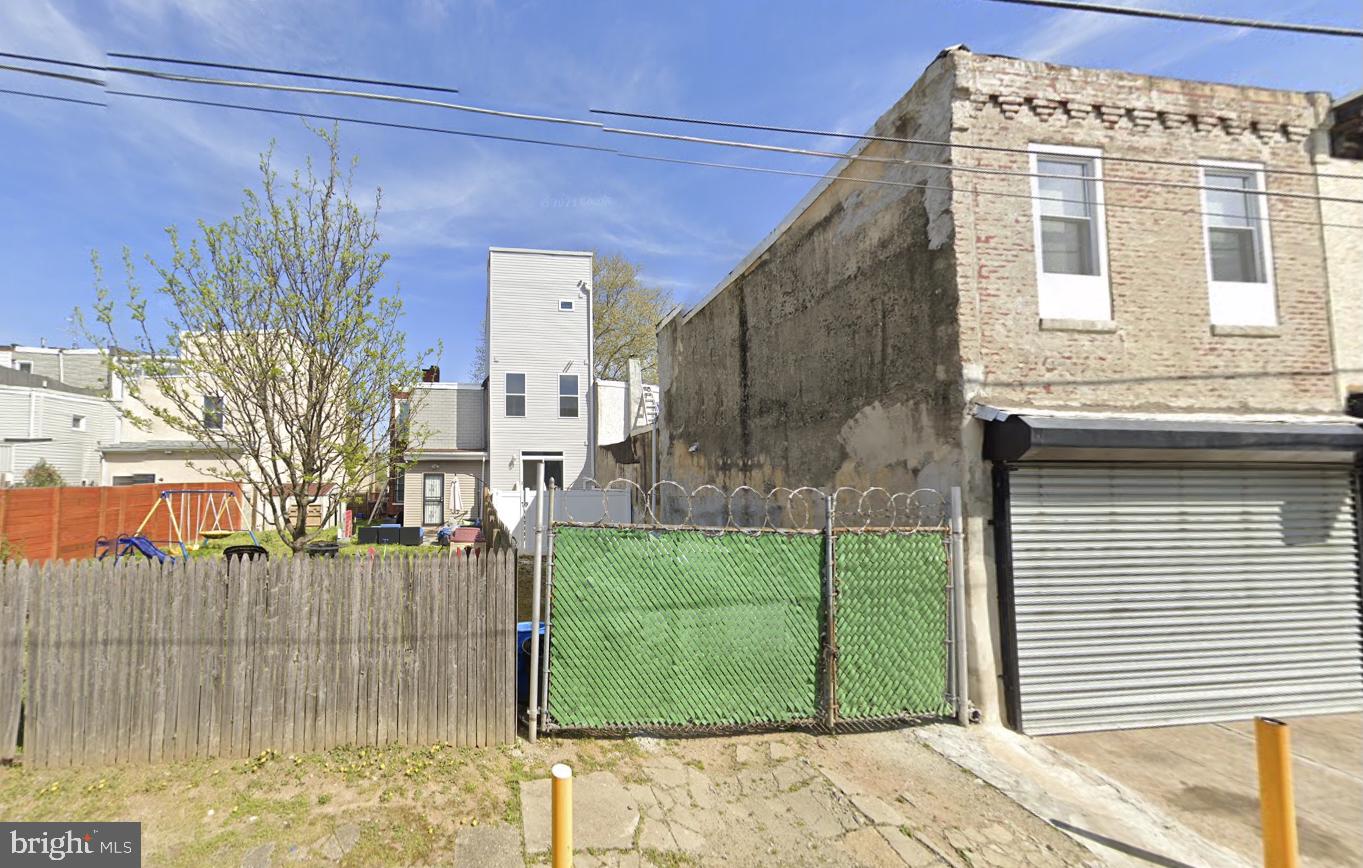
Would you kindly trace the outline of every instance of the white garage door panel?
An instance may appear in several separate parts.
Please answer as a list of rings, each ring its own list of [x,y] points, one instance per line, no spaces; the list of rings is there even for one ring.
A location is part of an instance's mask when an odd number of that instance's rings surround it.
[[[1011,528],[1018,667],[1024,731],[1036,734],[1238,719],[1260,714],[1328,713],[1363,709],[1363,654],[1361,650],[1357,551],[1350,468],[1336,465],[1220,465],[1026,464],[1011,474]]]

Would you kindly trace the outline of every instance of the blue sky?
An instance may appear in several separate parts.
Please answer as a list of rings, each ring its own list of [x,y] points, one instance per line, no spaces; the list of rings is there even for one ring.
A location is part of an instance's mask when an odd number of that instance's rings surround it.
[[[1363,85],[1363,55],[1356,40],[1249,31],[1001,5],[977,0],[892,0],[839,4],[816,2],[569,3],[426,0],[5,0],[0,5],[0,49],[103,63],[105,51],[129,51],[451,85],[463,92],[453,100],[501,108],[585,117],[589,107],[619,108],[861,132],[908,87],[942,47],[962,42],[977,51],[1175,76],[1343,94]],[[393,256],[387,274],[407,301],[405,328],[417,347],[442,342],[445,380],[465,375],[481,315],[488,245],[614,250],[642,263],[647,279],[672,289],[681,303],[698,301],[787,213],[813,180],[641,162],[605,155],[356,126],[342,128],[343,147],[360,158],[356,188],[383,191],[383,247]],[[257,174],[258,153],[274,138],[281,168],[296,166],[317,144],[299,120],[113,97],[107,109],[0,95],[0,343],[69,343],[69,311],[93,302],[90,250],[98,249],[111,266],[125,244],[137,254],[165,255],[165,226],[228,218]],[[470,130],[609,145],[694,159],[748,162],[818,172],[826,163],[673,144],[615,140],[600,133],[322,96],[285,96],[112,78],[120,88]],[[1358,0],[1150,0],[1142,5],[1288,20],[1358,24]],[[1,87],[99,99],[99,91],[0,71]],[[753,140],[811,144],[791,136],[751,134]]]

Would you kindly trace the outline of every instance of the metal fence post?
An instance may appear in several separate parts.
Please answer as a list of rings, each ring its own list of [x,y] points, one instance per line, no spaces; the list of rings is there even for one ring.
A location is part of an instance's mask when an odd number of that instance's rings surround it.
[[[538,690],[539,659],[540,655],[539,624],[541,613],[541,561],[544,520],[545,491],[544,484],[544,461],[537,461],[536,518],[532,594],[531,645],[527,718],[528,741],[535,743],[537,739]]]
[[[553,580],[553,563],[554,537],[552,526],[554,513],[556,485],[551,482],[548,491],[548,506],[549,526],[547,530],[547,543],[544,568],[544,595],[543,600],[545,632],[540,655],[540,683],[539,712],[546,722],[548,718],[548,690],[550,645],[552,628]]]
[[[824,600],[825,622],[825,645],[824,649],[825,665],[825,697],[824,724],[831,732],[837,725],[837,663],[838,655],[836,633],[836,592],[834,558],[834,495],[826,495],[825,512],[825,530],[822,596]]]
[[[970,723],[968,681],[968,657],[966,629],[963,513],[961,490],[959,486],[951,488],[951,509],[950,524],[951,546],[951,594],[953,653],[952,665],[954,673],[956,707],[958,722],[964,726]]]

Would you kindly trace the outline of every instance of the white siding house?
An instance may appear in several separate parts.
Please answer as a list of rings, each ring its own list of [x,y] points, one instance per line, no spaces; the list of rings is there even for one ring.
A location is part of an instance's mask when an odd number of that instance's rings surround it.
[[[421,438],[418,446],[407,451],[408,466],[403,471],[402,485],[403,525],[433,530],[447,522],[453,524],[480,519],[487,457],[485,393],[481,385],[457,383],[422,383],[413,390],[407,409],[413,432]]]
[[[43,460],[57,469],[66,485],[99,485],[102,473],[99,443],[116,438],[119,425],[119,414],[115,405],[104,397],[47,378],[7,368],[0,377],[0,485],[19,484],[28,469]]]
[[[560,486],[572,486],[593,475],[593,413],[591,299],[592,295],[592,253],[491,248],[488,257],[488,482],[495,491],[519,491],[534,480],[537,462],[545,462],[547,476],[557,475]]]

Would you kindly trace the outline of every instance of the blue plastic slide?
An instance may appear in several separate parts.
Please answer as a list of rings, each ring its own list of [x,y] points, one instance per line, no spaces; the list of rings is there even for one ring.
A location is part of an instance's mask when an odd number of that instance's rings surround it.
[[[149,559],[154,559],[162,563],[175,561],[175,557],[160,549],[147,537],[140,535],[119,536],[112,547],[115,563],[124,557],[136,552]],[[108,542],[102,538],[97,545],[104,550],[97,556],[102,561],[109,552]]]

